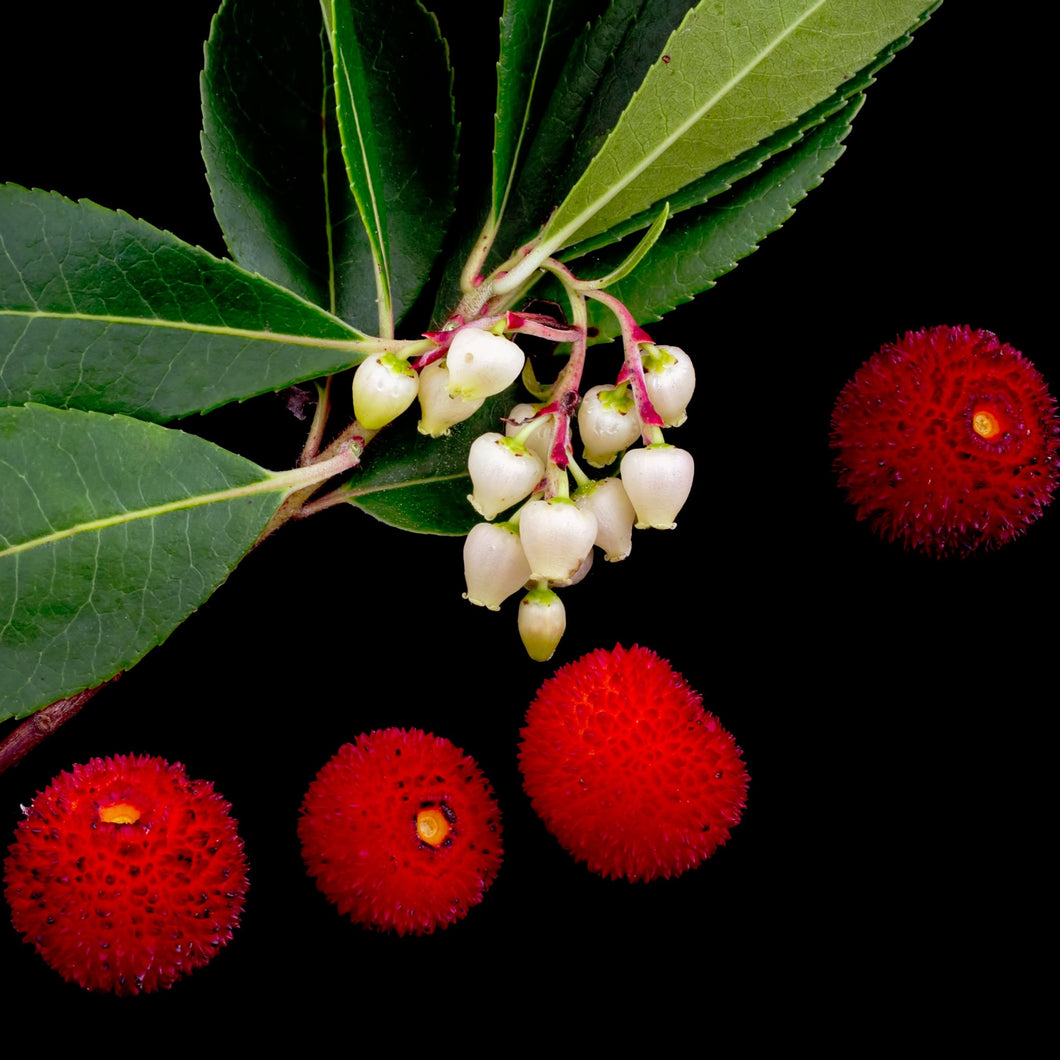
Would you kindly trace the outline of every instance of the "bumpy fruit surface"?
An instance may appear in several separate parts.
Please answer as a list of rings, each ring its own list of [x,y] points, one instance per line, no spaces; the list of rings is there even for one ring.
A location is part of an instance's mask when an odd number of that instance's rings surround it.
[[[832,440],[840,483],[859,513],[885,539],[935,557],[992,549],[1017,537],[1044,512],[1059,484],[1060,419],[1043,377],[1022,354],[990,332],[960,327],[939,326],[905,334],[873,355],[844,387],[832,412]]]
[[[92,760],[60,774],[31,802],[17,828],[5,865],[5,892],[15,928],[63,978],[88,989],[126,995],[168,989],[183,975],[209,962],[230,939],[240,917],[247,888],[247,863],[229,806],[207,781],[188,779],[183,766],[147,756],[120,756]]]
[[[598,650],[560,669],[542,686],[527,713],[518,759],[531,805],[565,850],[600,875],[637,881],[678,875],[710,857],[727,839],[742,816],[749,780],[738,746],[713,715],[703,709],[701,698],[666,661],[647,649],[635,645],[630,649]]]
[[[305,795],[298,827],[304,861],[319,890],[356,924],[401,935],[430,933],[462,918],[481,901],[502,863],[501,818],[491,786],[473,759],[449,741],[417,729],[392,728],[361,735],[354,743],[344,745],[320,771]]]

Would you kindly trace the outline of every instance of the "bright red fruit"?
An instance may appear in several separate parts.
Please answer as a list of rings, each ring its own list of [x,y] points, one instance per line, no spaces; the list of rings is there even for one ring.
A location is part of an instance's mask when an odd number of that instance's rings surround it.
[[[399,933],[427,934],[465,916],[491,884],[501,864],[501,817],[490,785],[475,762],[449,741],[415,729],[391,728],[359,736],[355,743],[344,745],[318,774],[305,795],[298,829],[304,860],[320,891],[352,920],[367,927]]]
[[[6,861],[5,884],[14,926],[64,978],[92,990],[128,995],[168,988],[184,974],[209,962],[237,926],[247,886],[246,861],[230,808],[209,782],[188,779],[183,766],[152,757],[132,755],[92,760],[60,774],[33,801],[19,823]]]
[[[862,366],[841,392],[832,413],[832,440],[840,484],[857,507],[859,519],[870,519],[874,530],[887,540],[938,557],[998,546],[1017,536],[1040,515],[1056,490],[1060,419],[1042,376],[1023,355],[987,331],[941,326],[909,333],[881,349]]]
[[[543,684],[528,710],[519,755],[525,790],[546,826],[568,852],[601,876],[637,880],[675,876],[701,863],[727,840],[745,805],[749,776],[733,738],[702,705],[702,699],[666,661],[648,649],[634,645],[628,652],[619,645],[613,651],[597,650],[565,666]]]

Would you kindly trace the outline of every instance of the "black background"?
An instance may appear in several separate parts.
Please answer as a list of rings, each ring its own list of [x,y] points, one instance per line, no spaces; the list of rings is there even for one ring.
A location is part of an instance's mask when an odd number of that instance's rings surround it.
[[[60,770],[92,756],[139,751],[182,762],[232,801],[253,876],[242,927],[215,961],[161,995],[122,1000],[91,996],[63,982],[8,928],[0,927],[0,978],[8,1007],[40,1001],[80,1020],[181,1021],[222,1014],[234,1036],[301,1026],[308,1046],[335,1020],[363,1029],[382,1017],[412,1045],[437,1043],[439,1026],[474,1032],[492,1012],[517,1012],[517,1035],[569,1012],[582,1033],[664,1019],[700,1035],[746,1004],[758,1013],[740,1032],[834,1037],[848,1018],[876,1036],[927,1013],[943,1028],[992,1015],[1021,1020],[1038,1005],[1033,981],[1014,1008],[997,1007],[998,990],[1019,976],[1018,949],[1040,935],[1043,811],[1056,653],[1051,612],[1060,517],[1055,511],[1005,549],[964,560],[930,561],[877,541],[836,489],[828,444],[829,409],[843,383],[875,349],[911,327],[966,323],[998,332],[1060,388],[1053,305],[1053,185],[1040,153],[1055,135],[1051,95],[1034,26],[953,1],[880,74],[847,142],[847,153],[780,232],[710,291],[651,330],[655,340],[680,344],[696,357],[699,385],[687,425],[667,435],[697,458],[695,493],[673,533],[640,532],[625,564],[597,564],[585,583],[564,593],[569,629],[552,664],[528,662],[516,637],[514,601],[492,615],[463,602],[460,540],[402,535],[353,510],[334,510],[270,539],[187,624],[0,782],[0,833],[11,835],[20,808]],[[678,879],[637,886],[596,878],[561,851],[528,808],[515,762],[518,728],[535,690],[556,665],[617,642],[645,644],[672,660],[741,743],[753,779],[745,819],[712,861]],[[194,0],[144,18],[144,4],[38,6],[5,48],[1,179],[94,199],[223,254],[199,155],[198,72],[214,3]],[[464,921],[431,937],[401,939],[366,932],[341,919],[304,877],[294,830],[303,790],[336,748],[365,730],[392,725],[424,727],[464,747],[493,781],[505,819],[505,864],[493,888]],[[468,154],[488,149],[494,14],[449,2],[436,6],[453,55]],[[274,467],[296,460],[300,428],[271,397],[186,425]],[[479,82],[467,75],[477,50],[487,57]]]

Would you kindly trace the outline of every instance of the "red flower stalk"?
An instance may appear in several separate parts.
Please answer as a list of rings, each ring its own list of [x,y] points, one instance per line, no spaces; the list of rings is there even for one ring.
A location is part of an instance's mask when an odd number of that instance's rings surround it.
[[[231,938],[240,916],[247,887],[246,861],[230,808],[209,782],[189,779],[182,764],[170,765],[161,758],[130,755],[89,761],[57,776],[32,802],[18,826],[6,861],[5,884],[14,926],[64,978],[91,990],[127,995],[170,988],[183,974],[207,963]]]
[[[987,331],[943,326],[912,332],[878,351],[842,389],[832,415],[832,440],[840,484],[857,507],[859,520],[870,519],[874,530],[884,538],[937,557],[999,546],[1022,533],[1042,512],[1056,490],[1060,421],[1042,376],[1023,355]]]
[[[599,875],[636,881],[677,875],[709,858],[728,839],[744,808],[749,779],[739,748],[713,715],[703,709],[701,696],[660,656],[635,644],[628,652],[619,645],[611,652],[599,649],[562,668],[543,684],[527,713],[519,755],[525,790],[546,826],[568,852]]]
[[[464,917],[472,906],[478,904],[498,871],[502,858],[500,814],[490,785],[475,762],[449,741],[415,729],[392,728],[361,735],[355,743],[344,745],[320,771],[305,795],[298,828],[305,863],[319,890],[357,924],[402,935],[430,933]]]

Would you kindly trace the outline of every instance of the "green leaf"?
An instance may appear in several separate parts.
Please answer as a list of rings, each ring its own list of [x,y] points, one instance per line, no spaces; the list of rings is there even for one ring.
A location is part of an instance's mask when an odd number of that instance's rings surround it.
[[[201,81],[203,122],[202,147],[215,211],[232,257],[250,272],[256,272],[362,328],[375,329],[377,316],[374,260],[349,183],[339,141],[330,51],[323,29],[319,0],[226,0],[212,23]]]
[[[825,99],[933,6],[922,0],[893,0],[885,5],[856,0],[795,0],[763,6],[758,0],[700,1],[670,38],[608,138],[543,231],[540,256],[603,231],[658,202],[749,149]],[[531,254],[516,273],[527,275],[537,264]]]
[[[455,204],[455,129],[447,51],[434,16],[413,0],[357,5],[351,0],[328,0],[326,22],[334,60],[338,121],[348,176],[375,259],[380,334],[388,338],[430,275]]]
[[[639,323],[646,325],[710,287],[740,260],[756,250],[760,241],[790,218],[797,203],[816,187],[844,150],[842,143],[864,98],[860,94],[795,147],[776,156],[769,164],[705,206],[674,217],[632,275],[609,287],[609,292],[623,302]],[[607,341],[618,336],[620,328],[613,315],[597,303],[590,302],[590,324],[598,330],[593,342]],[[620,261],[625,243],[620,243],[586,259],[589,272],[606,271]]]
[[[364,336],[299,297],[150,225],[85,201],[76,204],[56,194],[0,185],[0,404],[38,403],[127,414],[159,422],[212,408],[348,368],[362,359],[357,344]]]
[[[515,174],[517,162],[530,119],[530,111],[542,58],[549,32],[555,0],[505,0],[501,23],[500,57],[497,68],[497,105],[495,120],[491,224],[495,227],[502,216]]]
[[[911,34],[907,33],[893,41],[852,78],[847,81],[830,97],[800,116],[797,121],[762,141],[730,162],[718,167],[671,195],[666,201],[671,213],[675,214],[700,205],[733,186],[735,182],[756,171],[771,158],[799,141],[806,132],[840,110],[849,99],[874,83],[874,75],[911,41]],[[567,248],[558,256],[564,261],[571,261],[591,251],[614,242],[649,225],[657,218],[659,203],[620,222],[608,230]]]
[[[437,439],[431,439],[417,433],[415,413],[405,416],[387,429],[385,439],[379,439],[365,451],[359,468],[344,486],[348,501],[383,522],[407,531],[444,535],[465,535],[481,518],[467,500],[472,488],[466,461],[471,444],[482,433],[495,429],[517,402],[514,387],[486,401],[473,418],[451,428],[450,435]]]
[[[0,408],[0,720],[24,716],[56,700],[101,683],[136,662],[206,600],[250,548],[284,498],[287,482],[250,462],[198,438],[127,417],[29,406]]]
[[[504,246],[523,244],[540,229],[553,209],[564,199],[621,114],[629,99],[631,88],[641,82],[671,34],[691,7],[689,0],[615,0],[569,47],[566,61],[539,124],[512,197],[511,211],[502,241]]]

